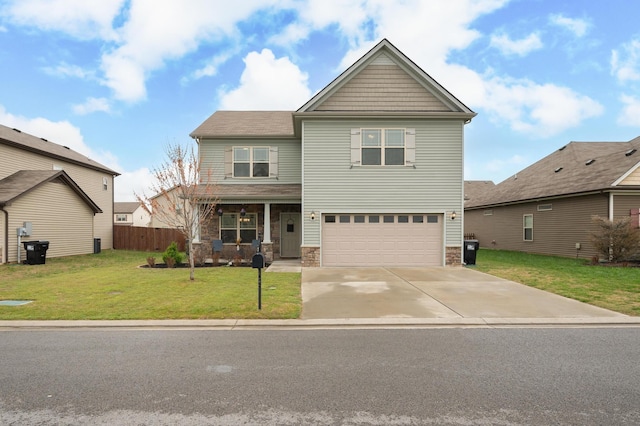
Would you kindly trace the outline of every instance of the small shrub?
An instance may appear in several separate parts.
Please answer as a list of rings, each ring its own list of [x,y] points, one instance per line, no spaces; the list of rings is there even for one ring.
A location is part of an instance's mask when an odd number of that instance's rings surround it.
[[[218,252],[214,252],[212,256],[213,266],[219,266],[220,264],[220,253]]]
[[[173,266],[169,266],[169,259],[171,259],[173,265],[178,265],[182,263],[184,258],[182,253],[179,252],[178,247],[176,242],[172,242],[167,248],[163,254],[162,258],[164,262],[167,266],[171,267]]]
[[[232,260],[234,266],[241,266],[242,264],[242,255],[238,253],[234,256],[233,261]]]
[[[593,216],[592,221],[598,229],[590,234],[590,239],[593,245],[600,255],[614,263],[631,259],[638,254],[640,245],[640,230],[631,226],[631,217],[626,217],[611,221],[606,218],[598,216]]]
[[[147,257],[147,263],[149,267],[154,267],[155,265],[155,257]]]
[[[166,264],[168,268],[174,268],[176,264],[175,260],[173,258],[169,257],[170,258],[166,258],[165,263]]]

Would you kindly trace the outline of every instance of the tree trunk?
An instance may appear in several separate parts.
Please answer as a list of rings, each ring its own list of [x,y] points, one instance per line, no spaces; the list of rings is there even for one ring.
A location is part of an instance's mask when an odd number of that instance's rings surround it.
[[[188,243],[189,245],[189,254],[190,274],[190,279],[192,282],[195,278],[195,266],[193,246],[192,242],[193,238],[190,238]]]

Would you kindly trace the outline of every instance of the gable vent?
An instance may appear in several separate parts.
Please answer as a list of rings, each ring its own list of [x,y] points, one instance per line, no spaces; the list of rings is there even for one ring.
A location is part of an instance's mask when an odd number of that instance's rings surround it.
[[[596,160],[594,159],[590,159],[586,161],[585,165],[589,165],[593,164]]]
[[[557,173],[561,171],[562,169],[563,171],[563,167],[559,167],[555,169],[554,172]]]
[[[638,150],[634,148],[629,150],[625,153],[625,157],[626,155],[627,157],[632,155]]]

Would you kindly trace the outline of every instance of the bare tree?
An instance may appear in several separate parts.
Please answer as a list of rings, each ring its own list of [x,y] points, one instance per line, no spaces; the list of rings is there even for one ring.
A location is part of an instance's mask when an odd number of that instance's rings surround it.
[[[592,221],[598,227],[597,231],[590,233],[591,242],[599,253],[612,262],[616,262],[630,259],[640,252],[640,230],[632,226],[630,217],[623,218],[612,221],[599,216],[593,216]]]
[[[217,200],[215,193],[215,186],[212,179],[211,170],[202,171],[197,156],[193,147],[186,147],[179,144],[169,144],[165,150],[167,157],[166,161],[160,166],[152,170],[154,181],[149,189],[153,192],[153,196],[135,194],[136,198],[154,219],[180,231],[188,242],[190,273],[190,280],[195,280],[195,262],[193,246],[193,242],[199,235],[200,227],[207,217],[214,211]]]

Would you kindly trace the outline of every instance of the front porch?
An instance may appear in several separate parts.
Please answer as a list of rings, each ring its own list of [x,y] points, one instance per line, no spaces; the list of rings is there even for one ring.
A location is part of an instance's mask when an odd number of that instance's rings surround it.
[[[300,258],[300,250],[302,231],[301,205],[297,203],[233,203],[224,201],[216,204],[216,209],[205,221],[200,230],[200,241],[195,249],[198,259],[213,259],[217,258],[250,260],[255,252],[255,240],[261,240],[262,250],[268,263],[275,260]]]

